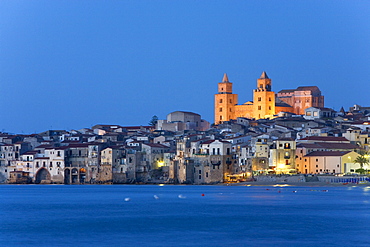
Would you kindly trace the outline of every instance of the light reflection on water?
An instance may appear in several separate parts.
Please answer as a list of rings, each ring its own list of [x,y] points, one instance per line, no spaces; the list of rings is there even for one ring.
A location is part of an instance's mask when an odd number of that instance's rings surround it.
[[[94,186],[2,185],[0,189],[0,246],[7,246],[138,246],[223,246],[227,245],[252,246],[298,246],[327,245],[370,246],[369,207],[369,187],[320,187],[224,186],[174,186],[128,185]]]

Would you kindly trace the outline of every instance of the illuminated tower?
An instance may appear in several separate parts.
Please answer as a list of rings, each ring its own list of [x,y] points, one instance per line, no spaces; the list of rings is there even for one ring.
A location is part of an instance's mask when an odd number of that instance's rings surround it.
[[[225,121],[229,121],[230,119],[234,119],[234,111],[235,111],[234,107],[237,103],[237,94],[232,94],[232,84],[228,79],[227,75],[225,72],[222,82],[218,83],[218,92],[215,96],[215,119],[214,123],[219,124]]]
[[[268,118],[272,118],[275,113],[275,94],[271,89],[271,80],[267,75],[265,71],[264,71],[259,79],[257,79],[257,89],[254,90],[253,97],[254,98],[253,103],[253,115],[255,119]]]

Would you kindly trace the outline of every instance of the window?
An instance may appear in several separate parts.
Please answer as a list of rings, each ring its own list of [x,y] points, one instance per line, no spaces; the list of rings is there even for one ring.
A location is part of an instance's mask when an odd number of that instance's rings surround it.
[[[208,172],[206,172],[206,177],[208,177]]]
[[[199,179],[201,179],[201,175],[199,175]]]
[[[269,99],[270,103],[272,101],[270,96]]]
[[[219,103],[223,103],[223,100],[221,99],[220,98]]]
[[[201,174],[201,170],[199,170],[199,174]]]
[[[269,106],[268,109],[271,110],[271,106]]]
[[[285,152],[284,157],[284,159],[290,159],[290,154],[287,150],[287,152]]]
[[[61,156],[60,151],[57,151],[57,156],[60,157]]]
[[[258,110],[261,110],[261,106],[258,106]]]
[[[232,99],[230,99],[229,102],[232,103]]]
[[[318,159],[316,159],[316,162],[318,162]]]
[[[258,101],[261,101],[261,97],[258,97]]]
[[[219,112],[222,112],[222,108],[219,108]]]

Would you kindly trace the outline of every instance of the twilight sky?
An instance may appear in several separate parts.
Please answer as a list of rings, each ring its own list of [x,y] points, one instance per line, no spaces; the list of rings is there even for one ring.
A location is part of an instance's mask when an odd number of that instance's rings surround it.
[[[370,106],[370,1],[351,1],[331,0],[294,1],[274,0],[246,1],[242,0],[206,1],[141,0],[103,1],[44,0],[34,1],[0,0],[0,96],[1,113],[0,131],[15,133],[36,133],[50,129],[78,129],[98,124],[147,125],[153,114],[164,120],[168,113],[179,110],[196,112],[212,123],[214,98],[219,83],[225,72],[234,84],[234,93],[239,94],[239,105],[252,99],[252,91],[255,87],[257,79],[264,69],[272,80],[273,91],[315,85],[319,87],[325,97],[325,106],[339,110],[342,105],[346,110],[355,104]]]

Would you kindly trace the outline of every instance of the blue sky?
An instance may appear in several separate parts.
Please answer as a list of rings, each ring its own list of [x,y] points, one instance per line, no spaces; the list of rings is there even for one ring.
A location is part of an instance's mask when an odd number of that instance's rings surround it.
[[[274,91],[312,85],[318,86],[325,97],[325,105],[338,111],[342,105],[346,109],[355,104],[369,106],[370,52],[370,1],[272,1],[191,1],[139,1],[71,1],[32,1],[2,0],[0,4],[0,96],[1,114],[0,131],[16,133],[35,133],[50,129],[79,129],[97,124],[146,125],[154,114],[163,120],[168,113],[179,110],[197,112],[207,121],[213,122],[214,95],[217,91],[217,84],[226,72],[234,85],[234,93],[239,94],[239,104],[252,100],[252,91],[261,72],[265,70],[272,80]]]

